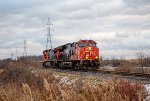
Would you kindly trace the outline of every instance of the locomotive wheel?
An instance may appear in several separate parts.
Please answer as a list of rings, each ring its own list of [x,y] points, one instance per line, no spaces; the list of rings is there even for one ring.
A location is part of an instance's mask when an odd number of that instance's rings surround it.
[[[80,68],[80,64],[78,63],[76,63],[75,68],[75,70],[79,70]]]
[[[63,70],[64,68],[63,62],[61,63],[59,63],[59,68]]]
[[[45,62],[41,65],[45,68],[48,68],[49,67],[48,62]]]
[[[76,70],[75,67],[76,65],[73,61],[72,63],[72,67],[71,68],[72,70]]]
[[[78,70],[79,63],[75,63],[73,66],[73,70]]]
[[[42,65],[44,68],[46,67],[45,62],[43,62]]]
[[[86,66],[81,67],[83,68],[83,70],[87,71],[88,69],[88,67]]]
[[[55,66],[53,62],[51,62],[50,65],[51,68],[55,68]]]

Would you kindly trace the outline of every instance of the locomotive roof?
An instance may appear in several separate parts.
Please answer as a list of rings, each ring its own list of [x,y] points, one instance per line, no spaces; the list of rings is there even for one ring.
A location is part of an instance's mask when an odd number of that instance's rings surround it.
[[[92,42],[96,43],[96,41],[92,40],[80,40],[77,42]]]
[[[91,42],[97,43],[95,42],[97,41],[91,40],[80,40],[76,42],[68,43],[63,45],[57,46],[59,47],[54,48],[54,50],[58,50],[56,49],[60,50],[64,48],[65,48],[65,46],[78,43],[79,42],[88,42],[86,41]],[[50,51],[52,49],[46,49],[48,50],[43,50],[46,51]]]

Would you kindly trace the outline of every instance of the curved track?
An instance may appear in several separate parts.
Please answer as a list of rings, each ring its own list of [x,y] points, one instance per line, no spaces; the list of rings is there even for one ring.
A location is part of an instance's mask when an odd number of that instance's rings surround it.
[[[82,77],[82,75],[87,76],[93,76],[105,78],[113,77],[117,78],[130,80],[133,81],[138,81],[148,84],[146,83],[150,84],[150,75],[135,74],[131,73],[133,74],[125,73],[123,73],[119,72],[121,73],[116,73],[108,71],[104,71],[106,72],[98,70],[92,71],[82,70],[78,70],[74,71],[76,70],[67,69],[61,70],[63,69],[57,69],[49,68],[43,69],[42,67],[42,70],[44,70],[48,71],[49,69],[55,72],[59,72],[64,73],[73,74],[80,73],[81,75]]]

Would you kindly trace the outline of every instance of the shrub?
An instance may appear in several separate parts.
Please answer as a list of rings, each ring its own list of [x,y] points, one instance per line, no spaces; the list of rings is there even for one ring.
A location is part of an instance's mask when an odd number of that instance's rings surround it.
[[[137,83],[132,83],[129,81],[122,80],[114,78],[105,79],[100,82],[96,81],[98,83],[94,84],[90,83],[87,79],[85,83],[84,81],[86,80],[80,78],[74,81],[69,82],[68,77],[68,82],[62,82],[61,79],[57,79],[54,77],[52,72],[46,73],[48,72],[45,72],[41,73],[41,71],[37,72],[34,72],[29,69],[24,67],[20,67],[20,63],[19,65],[16,64],[11,67],[5,68],[3,73],[0,74],[0,101],[40,101],[38,100],[47,101],[80,101],[111,101],[127,101],[129,100],[134,101],[143,100],[145,97],[147,93],[145,88],[144,85]],[[53,82],[56,81],[58,82]]]

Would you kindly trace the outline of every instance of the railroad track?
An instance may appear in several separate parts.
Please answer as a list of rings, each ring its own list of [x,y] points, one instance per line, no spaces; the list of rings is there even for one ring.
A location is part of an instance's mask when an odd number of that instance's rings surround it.
[[[101,73],[107,74],[111,74],[119,76],[122,78],[131,79],[131,80],[144,81],[145,83],[145,81],[149,83],[150,83],[150,74],[134,73],[123,72],[119,72],[115,73],[117,72],[107,71],[101,71],[103,72],[99,71]]]
[[[120,78],[124,79],[131,80],[139,81],[150,84],[150,74],[135,73],[120,72],[114,73],[116,72],[110,71],[102,71],[98,70],[90,71],[82,70],[78,70],[74,71],[76,70],[67,69],[61,70],[63,69],[56,69],[48,68],[43,70],[48,70],[50,69],[55,72],[67,73],[72,74],[81,73],[82,75],[89,76],[90,74],[90,76],[105,77],[103,78],[112,77]]]

